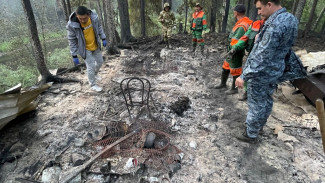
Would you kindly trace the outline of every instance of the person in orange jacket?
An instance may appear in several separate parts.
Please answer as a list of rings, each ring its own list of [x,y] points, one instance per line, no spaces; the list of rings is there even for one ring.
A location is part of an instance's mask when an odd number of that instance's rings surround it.
[[[207,29],[207,19],[205,14],[202,10],[202,5],[201,7],[200,3],[196,3],[195,10],[195,11],[192,15],[191,27],[192,35],[192,42],[193,48],[192,52],[195,52],[198,42],[201,48],[201,52],[203,55],[204,51],[204,45],[205,47],[204,38],[205,32]]]
[[[235,86],[235,82],[238,77],[242,74],[242,62],[245,52],[245,50],[241,50],[239,51],[233,52],[232,47],[237,44],[239,40],[246,32],[249,28],[253,21],[251,20],[247,17],[245,15],[246,10],[244,5],[240,4],[238,4],[234,9],[234,16],[237,20],[237,21],[230,34],[228,38],[229,46],[228,44],[227,51],[232,55],[231,58],[227,58],[224,62],[222,67],[223,69],[221,77],[221,81],[220,85],[216,86],[216,89],[219,89],[226,88],[226,84],[229,74],[233,75],[233,80],[231,88],[225,92],[228,95],[238,93],[238,89]]]

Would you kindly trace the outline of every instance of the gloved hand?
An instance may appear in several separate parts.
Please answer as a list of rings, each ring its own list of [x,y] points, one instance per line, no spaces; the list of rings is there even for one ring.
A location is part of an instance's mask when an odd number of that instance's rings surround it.
[[[78,58],[76,57],[72,59],[74,60],[72,61],[76,64],[74,65],[79,65],[80,63]]]
[[[202,32],[202,37],[205,38],[206,37],[205,33],[206,35],[206,31],[204,29]]]
[[[230,58],[231,60],[233,56],[236,52],[236,50],[235,49],[231,49],[226,55],[227,57],[226,58],[230,60]]]
[[[106,47],[107,46],[107,42],[104,38],[104,40],[102,40],[103,44],[103,47]]]

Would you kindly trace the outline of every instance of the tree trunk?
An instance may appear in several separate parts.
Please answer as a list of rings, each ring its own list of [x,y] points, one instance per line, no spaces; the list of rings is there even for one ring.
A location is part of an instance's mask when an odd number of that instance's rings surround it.
[[[295,15],[297,18],[299,22],[300,22],[303,11],[306,3],[306,0],[299,0],[299,2],[296,9],[295,14]]]
[[[313,29],[315,32],[319,24],[321,19],[322,19],[323,16],[325,11],[325,7],[323,7],[323,8],[315,23]]]
[[[225,14],[223,19],[222,28],[222,33],[226,33],[228,19],[230,4],[230,0],[226,0]]]
[[[104,13],[105,23],[106,21],[105,26],[106,32],[108,44],[107,49],[108,54],[118,54],[119,52],[116,47],[117,43],[116,36],[116,28],[114,18],[114,13],[113,4],[112,0],[103,0]]]
[[[60,19],[58,13],[57,8],[57,4],[58,4],[57,0],[55,2],[54,0],[54,5],[55,13],[57,20],[58,23],[61,30],[64,28],[62,27]]]
[[[248,15],[251,20],[255,21],[257,19],[258,11],[255,4],[254,5],[254,1],[249,1],[250,4],[249,13]]]
[[[129,14],[128,0],[118,0],[118,5],[120,21],[121,31],[121,42],[124,43],[134,40],[134,38],[131,33],[130,23]]]
[[[42,80],[48,80],[46,79],[52,76],[47,67],[45,62],[41,44],[39,39],[37,27],[33,11],[30,1],[31,0],[21,0],[25,14],[27,21],[30,34],[32,40],[32,44],[34,48],[36,61],[37,65],[37,68],[40,73],[42,77]]]
[[[72,14],[70,13],[72,13],[70,0],[66,0],[67,2],[67,8],[69,16]]]
[[[210,12],[211,12],[210,19],[210,32],[215,32],[216,26],[216,21],[217,5],[217,0],[212,0],[211,4],[212,2],[212,4]]]
[[[103,26],[104,29],[106,29],[103,18],[102,7],[100,1],[101,0],[97,0],[97,10],[98,8],[97,12],[98,10],[98,15],[102,26]]]
[[[145,0],[140,0],[140,11],[141,27],[141,31],[142,37],[145,37],[146,36],[146,32],[145,19]]]
[[[89,7],[90,9],[94,9],[92,0],[89,0]]]
[[[184,32],[186,35],[187,31],[187,27],[188,15],[188,0],[184,0],[185,6],[185,25]]]
[[[319,0],[314,0],[313,2],[312,9],[311,9],[309,18],[304,31],[303,37],[306,38],[307,36],[307,35],[311,29],[312,23],[314,19],[315,12],[318,1]]]
[[[292,6],[292,12],[291,10],[292,14],[295,14],[299,0],[294,0]]]
[[[249,17],[250,13],[249,15],[250,11],[251,5],[251,2],[248,0],[247,4],[246,8],[247,6],[246,11],[246,16]]]
[[[325,22],[324,22],[322,27],[321,34],[323,34],[323,37],[325,37],[324,33],[325,35]]]
[[[65,16],[66,21],[68,22],[69,20],[69,15],[71,14],[68,13],[67,6],[65,2],[65,0],[61,0],[61,2]]]

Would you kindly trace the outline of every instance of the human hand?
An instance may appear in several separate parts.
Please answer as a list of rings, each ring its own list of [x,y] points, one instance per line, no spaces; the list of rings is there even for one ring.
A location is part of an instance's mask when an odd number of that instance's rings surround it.
[[[104,38],[102,41],[103,43],[103,47],[106,47],[107,46],[107,42]]]
[[[244,87],[244,80],[239,77],[238,77],[235,82],[235,86],[241,89],[245,88]]]

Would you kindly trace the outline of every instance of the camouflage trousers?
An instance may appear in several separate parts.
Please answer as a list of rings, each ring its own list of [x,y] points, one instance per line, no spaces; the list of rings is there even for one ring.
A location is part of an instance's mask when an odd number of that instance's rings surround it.
[[[276,85],[259,85],[253,84],[249,81],[247,84],[247,94],[248,98],[247,101],[249,110],[247,116],[246,121],[247,135],[251,138],[256,138],[258,135],[261,128],[266,124],[267,120],[270,115],[272,111],[273,104],[273,100],[272,96],[274,91],[276,87]]]
[[[163,35],[164,41],[166,41],[171,38],[172,32],[172,27],[164,26],[163,26],[162,30],[163,28]]]

